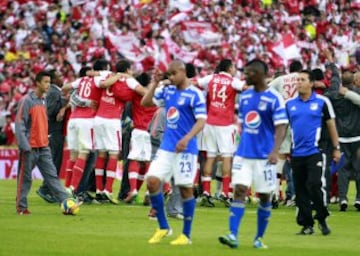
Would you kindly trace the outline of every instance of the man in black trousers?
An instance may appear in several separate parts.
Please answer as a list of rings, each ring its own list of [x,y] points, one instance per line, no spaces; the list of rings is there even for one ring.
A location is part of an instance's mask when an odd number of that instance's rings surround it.
[[[51,80],[51,84],[46,96],[46,103],[48,119],[48,126],[49,146],[51,150],[52,158],[57,171],[58,177],[60,172],[63,156],[64,136],[63,132],[64,118],[65,111],[67,107],[67,100],[62,96],[61,89],[63,83],[61,74],[55,70],[50,70]],[[38,195],[46,201],[50,203],[56,202],[47,185],[44,181],[40,188],[36,191]]]

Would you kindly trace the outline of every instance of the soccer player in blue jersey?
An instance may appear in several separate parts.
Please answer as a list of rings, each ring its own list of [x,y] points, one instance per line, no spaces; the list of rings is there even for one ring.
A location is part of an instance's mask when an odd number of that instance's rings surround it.
[[[180,61],[174,61],[169,65],[168,72],[168,77],[171,82],[169,86],[161,86],[159,74],[156,71],[148,92],[144,96],[141,102],[143,106],[151,106],[155,104],[159,106],[165,106],[166,110],[166,125],[162,141],[160,146],[146,176],[147,185],[150,195],[151,204],[156,211],[156,215],[159,227],[148,242],[151,244],[159,243],[163,238],[172,234],[172,231],[165,216],[164,207],[164,199],[160,187],[162,181],[169,181],[173,175],[175,184],[179,186],[181,195],[183,202],[183,232],[179,237],[171,242],[172,245],[186,245],[191,244],[191,240],[190,236],[196,201],[193,195],[193,182],[196,174],[198,149],[195,135],[204,128],[207,115],[204,96],[200,90],[192,85],[186,75],[185,65]]]
[[[283,97],[273,89],[268,87],[265,80],[268,68],[266,64],[261,60],[255,59],[246,64],[244,72],[247,85],[253,85],[253,87],[245,91],[240,95],[239,104],[239,118],[241,125],[241,140],[233,160],[232,173],[232,183],[235,187],[234,198],[230,208],[229,225],[230,233],[219,237],[219,241],[223,244],[227,245],[231,248],[235,248],[239,246],[238,237],[238,230],[245,211],[245,198],[249,187],[253,184],[254,190],[258,193],[260,201],[257,213],[257,231],[252,245],[256,248],[267,248],[262,239],[265,233],[271,213],[271,193],[275,190],[276,174],[276,163],[278,159],[278,151],[283,140],[285,133],[286,126],[288,122]]]
[[[291,163],[293,171],[296,199],[296,204],[299,209],[297,219],[298,224],[303,226],[298,235],[310,235],[314,233],[313,229],[314,219],[317,219],[321,231],[323,235],[328,235],[331,231],[327,224],[326,219],[329,215],[327,207],[327,196],[325,186],[325,175],[326,161],[325,156],[320,151],[318,144],[324,119],[326,123],[333,146],[333,152],[332,157],[335,162],[339,162],[341,155],[338,134],[334,118],[335,114],[332,106],[328,98],[315,93],[313,90],[315,78],[311,71],[304,70],[299,73],[297,88],[299,95],[286,103],[286,109],[288,114],[292,136],[293,143],[292,144]],[[312,209],[315,209],[316,213],[315,217],[312,216]]]

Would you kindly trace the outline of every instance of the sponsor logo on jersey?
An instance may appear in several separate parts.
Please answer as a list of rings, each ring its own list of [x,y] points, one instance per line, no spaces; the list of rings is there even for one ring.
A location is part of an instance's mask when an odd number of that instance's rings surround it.
[[[167,119],[168,123],[173,124],[174,124],[179,120],[180,114],[178,110],[174,107],[170,107],[167,113]]]
[[[251,111],[247,113],[245,119],[245,125],[250,128],[253,129],[255,129],[259,127],[261,123],[261,118],[257,111]]]
[[[310,105],[310,109],[314,111],[318,109],[318,103],[311,103]]]

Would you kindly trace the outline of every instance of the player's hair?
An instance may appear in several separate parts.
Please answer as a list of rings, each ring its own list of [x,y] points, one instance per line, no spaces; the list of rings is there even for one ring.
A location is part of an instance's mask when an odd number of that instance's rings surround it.
[[[215,73],[224,72],[228,72],[230,68],[233,64],[231,60],[229,59],[222,59],[218,65],[217,66],[215,70]]]
[[[289,66],[289,72],[291,73],[295,72],[299,72],[304,69],[303,68],[303,67],[301,62],[297,60],[294,60],[294,62],[293,60]]]
[[[142,73],[136,77],[136,79],[141,85],[145,87],[150,83],[151,79],[151,77],[146,73],[144,72]]]
[[[87,73],[87,71],[91,70],[91,67],[85,66],[86,67],[81,67],[80,71],[79,72],[79,77],[85,77]]]
[[[51,76],[49,72],[45,71],[41,71],[37,73],[35,79],[36,82],[41,82],[42,78],[47,76],[51,78]]]
[[[128,60],[127,60],[124,59],[119,61],[116,64],[116,71],[119,72],[126,72],[129,68],[130,70],[131,64]]]
[[[186,69],[186,75],[188,78],[192,78],[196,76],[196,70],[195,66],[191,63],[186,63],[185,67]]]
[[[264,75],[267,75],[268,71],[268,67],[266,63],[263,61],[259,59],[254,59],[250,61],[251,62],[246,63],[245,67],[250,67],[250,66],[254,68],[255,69],[264,73]]]
[[[319,68],[315,68],[317,69],[313,69],[312,72],[314,76],[315,81],[320,81],[324,79],[324,75],[323,71]]]
[[[312,71],[307,69],[303,69],[305,70],[301,70],[300,73],[302,73],[307,74],[310,82],[314,82],[315,81],[315,77]]]
[[[96,60],[93,66],[93,68],[95,71],[108,70],[109,65],[110,65],[108,61],[104,59],[100,59]]]

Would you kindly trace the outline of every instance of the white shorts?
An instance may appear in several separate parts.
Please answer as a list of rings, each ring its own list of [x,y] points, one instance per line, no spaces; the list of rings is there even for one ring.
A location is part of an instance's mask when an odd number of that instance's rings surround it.
[[[269,165],[267,159],[251,159],[235,156],[233,160],[232,173],[232,186],[239,184],[244,185],[248,187],[254,185],[255,192],[262,193],[270,193],[275,190],[276,178],[276,165]]]
[[[236,131],[233,125],[225,126],[217,126],[206,124],[204,128],[205,145],[205,149],[207,153],[207,155],[211,157],[215,157],[216,155],[220,155],[226,157],[231,157],[236,150],[235,145],[235,133]]]
[[[93,125],[94,119],[92,118],[74,118],[69,120],[67,127],[67,142],[69,150],[79,151],[84,150],[92,150],[94,149],[94,145],[93,140],[94,142]]]
[[[131,134],[130,149],[128,156],[128,159],[140,161],[150,161],[151,159],[151,154],[152,150],[151,143],[150,134],[146,131],[134,128]]]
[[[197,155],[188,153],[177,153],[166,151],[159,149],[156,154],[155,158],[151,163],[146,177],[153,176],[158,177],[162,181],[169,182],[172,176],[174,179],[175,185],[185,186],[189,187],[193,186],[197,168]]]
[[[286,131],[284,140],[280,146],[279,153],[282,154],[290,154],[291,150],[292,139],[290,126],[289,126]]]
[[[121,142],[122,138],[121,129],[121,123],[120,119],[113,119],[98,117],[94,117],[94,127],[95,143],[95,147],[97,150],[114,151],[121,151]]]
[[[197,142],[197,146],[199,151],[206,151],[205,146],[205,142],[204,129],[202,129],[196,136]]]

